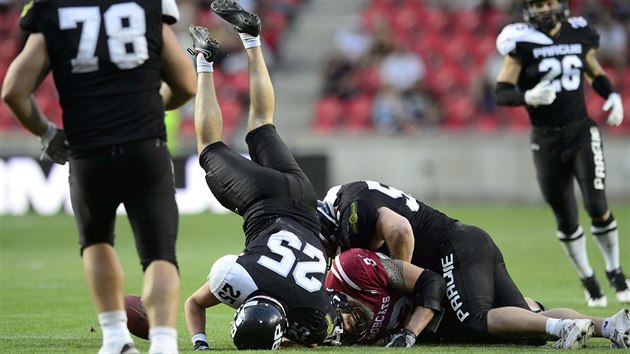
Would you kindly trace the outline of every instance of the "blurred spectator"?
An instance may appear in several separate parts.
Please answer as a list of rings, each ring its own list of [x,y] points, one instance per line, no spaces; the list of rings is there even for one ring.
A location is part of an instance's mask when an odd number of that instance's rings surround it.
[[[627,62],[627,51],[628,37],[624,28],[619,22],[614,19],[610,10],[605,10],[601,12],[599,22],[594,25],[600,35],[600,47],[597,52],[598,59],[603,66],[611,66],[616,69],[618,75],[622,74]]]
[[[425,73],[425,65],[419,55],[409,50],[402,41],[394,41],[395,46],[393,51],[385,56],[379,68],[380,80],[385,85],[389,85],[402,92],[408,90],[416,85],[420,81],[424,79]]]

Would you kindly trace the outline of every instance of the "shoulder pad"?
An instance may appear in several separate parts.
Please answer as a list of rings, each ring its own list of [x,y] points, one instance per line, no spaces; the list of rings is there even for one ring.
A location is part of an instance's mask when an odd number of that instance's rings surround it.
[[[178,8],[175,0],[162,0],[162,5],[163,21],[168,24],[171,25],[179,21],[180,16]]]
[[[567,18],[567,22],[571,25],[570,26],[575,29],[584,28],[589,26],[587,21],[584,17],[578,16],[574,17]]]
[[[334,211],[335,203],[337,199],[337,194],[339,191],[341,187],[341,185],[336,185],[338,186],[331,187],[324,198],[323,201],[329,204],[328,205],[333,207],[330,209]]]
[[[237,263],[238,256],[234,255],[227,255],[220,258],[214,263],[208,276],[208,283],[210,290],[217,299],[229,306],[236,309],[243,304],[246,298],[251,294],[258,289],[257,285],[251,276],[244,267]]]
[[[547,45],[554,43],[550,38],[526,23],[514,23],[506,26],[501,32],[497,38],[496,43],[496,47],[500,54],[504,56],[514,51],[518,42],[524,42]]]

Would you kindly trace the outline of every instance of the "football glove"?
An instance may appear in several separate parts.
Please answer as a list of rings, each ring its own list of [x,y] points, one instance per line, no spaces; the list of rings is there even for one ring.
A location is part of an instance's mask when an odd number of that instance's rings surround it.
[[[550,105],[555,100],[556,96],[556,91],[551,85],[550,81],[544,80],[539,83],[533,88],[525,92],[524,97],[526,104],[535,107],[543,105]]]
[[[612,92],[608,97],[602,108],[603,111],[611,110],[607,119],[607,123],[612,126],[619,126],[622,122],[624,117],[623,106],[621,98],[619,94]]]
[[[42,152],[39,159],[43,161],[44,155],[56,163],[63,165],[67,162],[68,144],[64,131],[60,129],[52,122],[48,122],[48,127],[46,133],[39,137],[40,142],[42,146]]]
[[[390,337],[390,341],[385,347],[389,348],[392,347],[408,348],[412,347],[415,343],[416,339],[416,335],[410,330],[405,328],[406,329],[402,329],[397,333],[396,333]]]

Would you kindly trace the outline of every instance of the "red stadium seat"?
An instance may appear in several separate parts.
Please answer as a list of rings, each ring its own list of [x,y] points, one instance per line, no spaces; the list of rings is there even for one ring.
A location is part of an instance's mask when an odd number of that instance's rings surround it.
[[[342,106],[340,100],[337,98],[332,96],[328,96],[319,99],[315,105],[315,116],[313,120],[313,126],[316,131],[330,131],[336,128],[340,119],[342,111]]]
[[[372,129],[372,97],[367,95],[363,95],[358,97],[353,98],[346,103],[343,112],[343,120],[346,128],[351,131],[363,131]]]

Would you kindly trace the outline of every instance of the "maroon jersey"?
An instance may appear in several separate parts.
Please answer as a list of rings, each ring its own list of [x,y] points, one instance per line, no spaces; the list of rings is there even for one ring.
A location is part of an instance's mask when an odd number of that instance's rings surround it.
[[[325,283],[327,289],[341,292],[348,296],[350,303],[354,306],[361,306],[365,312],[368,322],[366,334],[356,344],[371,344],[388,336],[404,325],[412,307],[411,301],[404,293],[389,288],[389,277],[381,262],[381,258],[388,258],[383,255],[369,250],[356,248],[347,250],[336,257],[334,261]]]

